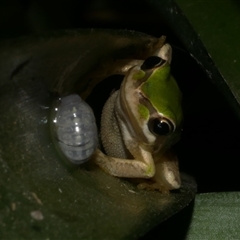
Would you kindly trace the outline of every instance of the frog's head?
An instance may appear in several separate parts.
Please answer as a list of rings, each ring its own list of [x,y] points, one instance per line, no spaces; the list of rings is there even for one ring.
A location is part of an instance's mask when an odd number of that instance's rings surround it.
[[[182,119],[181,92],[175,80],[170,72],[171,52],[171,45],[165,44],[156,54],[156,56],[152,56],[146,59],[141,65],[132,67],[124,79],[120,92],[120,102],[122,119],[127,127],[129,134],[143,145],[153,147],[157,152],[164,142],[164,146],[173,144],[179,136],[181,128]]]

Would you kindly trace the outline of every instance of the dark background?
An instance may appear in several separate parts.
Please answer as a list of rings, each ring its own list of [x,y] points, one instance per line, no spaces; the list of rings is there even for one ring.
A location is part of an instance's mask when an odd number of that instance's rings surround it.
[[[81,1],[73,0],[67,1],[62,0],[58,1],[54,0],[49,1],[43,0],[44,1],[24,0],[26,1],[12,0],[8,1],[6,0],[0,2],[0,20],[1,36],[16,36],[33,33],[40,34],[50,30],[62,29],[85,28],[102,28],[125,29],[141,31],[151,34],[159,34],[159,30],[164,26],[155,25],[154,23],[159,16],[149,4],[148,1],[139,1],[135,0],[125,1],[97,0]]]

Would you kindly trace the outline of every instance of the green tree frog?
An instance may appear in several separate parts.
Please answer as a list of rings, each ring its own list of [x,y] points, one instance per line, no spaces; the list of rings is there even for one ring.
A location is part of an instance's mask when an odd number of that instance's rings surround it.
[[[145,60],[140,60],[132,61],[132,66],[126,68],[127,70],[126,74],[119,90],[113,93],[107,101],[103,109],[101,121],[101,140],[105,153],[98,149],[94,157],[95,163],[106,172],[114,176],[128,178],[135,178],[139,180],[138,188],[147,189],[157,189],[163,192],[167,193],[171,190],[180,188],[181,184],[177,157],[171,150],[171,146],[179,140],[181,131],[182,119],[181,92],[175,80],[170,72],[170,66],[172,54],[172,47],[168,44],[164,44],[151,56]]]

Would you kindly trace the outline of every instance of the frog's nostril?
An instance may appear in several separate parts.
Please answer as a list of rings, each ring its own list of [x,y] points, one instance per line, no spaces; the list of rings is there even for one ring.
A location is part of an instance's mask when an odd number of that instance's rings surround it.
[[[150,56],[152,57],[148,57],[144,62],[141,67],[142,70],[152,69],[153,68],[158,67],[164,64],[165,62],[166,61],[161,58],[157,56]]]

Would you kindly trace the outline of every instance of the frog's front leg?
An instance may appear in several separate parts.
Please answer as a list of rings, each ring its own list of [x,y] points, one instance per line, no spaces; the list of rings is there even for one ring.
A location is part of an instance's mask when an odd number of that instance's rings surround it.
[[[153,178],[157,183],[159,182],[164,184],[168,189],[176,189],[180,188],[181,184],[180,173],[179,171],[178,160],[177,156],[170,150],[168,150],[161,156],[159,160],[158,159],[157,161],[155,157],[156,162],[155,164],[156,166],[156,173]]]
[[[132,160],[126,159],[122,159],[109,156],[106,155],[99,150],[95,153],[94,159],[97,165],[98,165],[106,172],[114,176],[120,177],[131,178],[138,178],[135,182],[139,183],[138,186],[139,189],[155,190],[159,190],[164,193],[169,193],[169,190],[177,189],[180,188],[181,183],[179,171],[178,166],[178,161],[175,155],[171,151],[167,151],[164,155],[159,156],[158,162],[154,164],[152,157],[150,153],[142,149],[143,154],[136,159]],[[145,177],[148,180],[144,180]]]
[[[108,156],[103,153],[98,149],[97,150],[94,156],[94,160],[97,165],[106,172],[114,176],[120,177],[131,178],[150,178],[154,176],[155,172],[155,165],[153,160],[151,154],[139,148],[139,151],[143,154],[136,159],[124,159]]]

